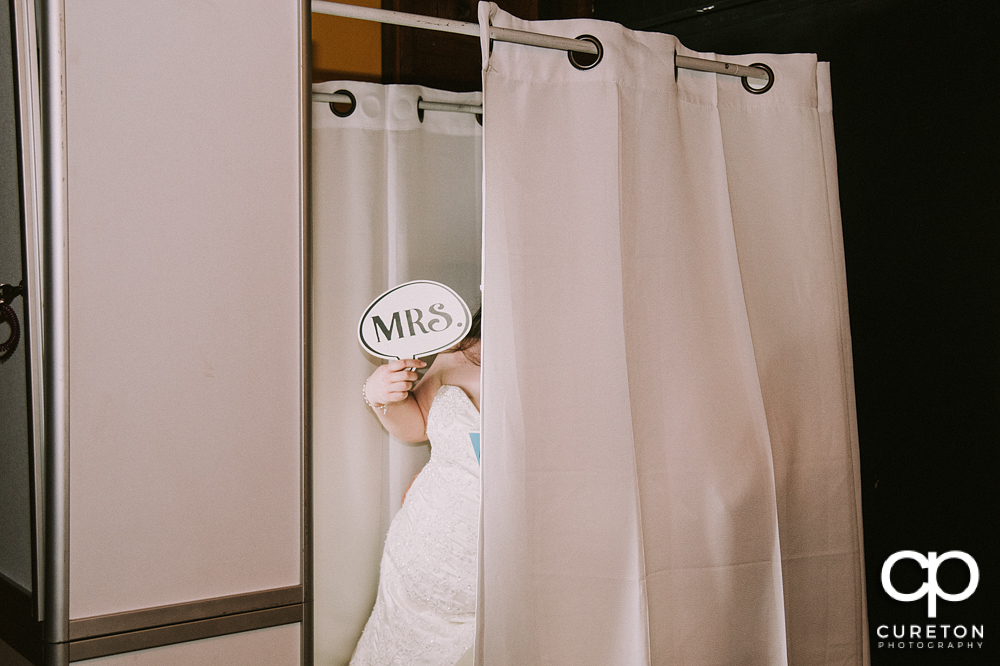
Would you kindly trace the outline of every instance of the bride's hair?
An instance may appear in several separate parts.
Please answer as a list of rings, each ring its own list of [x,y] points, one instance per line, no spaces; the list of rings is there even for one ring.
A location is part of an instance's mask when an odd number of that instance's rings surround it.
[[[468,360],[476,365],[480,365],[480,356],[478,351],[474,352],[470,352],[471,348],[475,346],[480,340],[481,335],[480,331],[481,327],[481,305],[473,316],[470,325],[469,331],[466,336],[457,345],[446,351],[451,352],[463,352]]]

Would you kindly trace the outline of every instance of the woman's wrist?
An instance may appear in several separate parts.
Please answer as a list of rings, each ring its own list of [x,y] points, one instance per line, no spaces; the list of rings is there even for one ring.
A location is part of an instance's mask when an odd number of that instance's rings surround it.
[[[367,395],[367,387],[368,381],[367,378],[363,384],[362,391],[362,396],[366,405],[377,411],[380,410],[384,416],[386,414],[388,405],[385,403],[374,403],[370,401]]]

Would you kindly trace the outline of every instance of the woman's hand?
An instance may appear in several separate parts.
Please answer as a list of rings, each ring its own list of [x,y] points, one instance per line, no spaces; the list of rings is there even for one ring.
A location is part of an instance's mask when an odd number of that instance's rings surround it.
[[[409,368],[422,368],[426,366],[425,362],[415,359],[401,359],[379,366],[370,376],[365,384],[365,396],[372,405],[388,405],[406,400],[414,384],[418,378],[418,374]]]

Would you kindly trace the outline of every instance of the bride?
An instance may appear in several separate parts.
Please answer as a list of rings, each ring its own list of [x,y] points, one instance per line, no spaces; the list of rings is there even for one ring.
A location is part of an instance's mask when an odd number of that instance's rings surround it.
[[[426,367],[426,363],[413,359],[396,360],[379,367],[364,384],[363,395],[389,433],[411,443],[430,439],[432,456],[405,494],[403,504],[390,526],[383,551],[376,603],[351,660],[351,666],[452,666],[474,643],[477,584],[477,559],[480,492],[478,448],[480,385],[480,311],[475,313],[467,337],[456,347],[437,356],[421,380],[412,369]],[[476,433],[475,447],[470,433]]]

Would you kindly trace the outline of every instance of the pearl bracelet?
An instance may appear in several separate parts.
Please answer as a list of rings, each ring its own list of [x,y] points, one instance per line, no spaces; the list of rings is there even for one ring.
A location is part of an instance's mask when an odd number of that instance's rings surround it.
[[[373,409],[377,410],[381,410],[383,415],[385,415],[387,410],[387,404],[375,404],[369,401],[366,394],[367,380],[363,383],[362,390],[362,396],[366,404]]]

